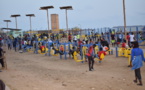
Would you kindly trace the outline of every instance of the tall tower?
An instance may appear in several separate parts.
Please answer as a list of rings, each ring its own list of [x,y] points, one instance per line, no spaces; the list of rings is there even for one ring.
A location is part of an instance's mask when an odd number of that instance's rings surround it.
[[[59,21],[58,14],[51,14],[51,24],[52,32],[54,33],[58,33],[59,31]]]

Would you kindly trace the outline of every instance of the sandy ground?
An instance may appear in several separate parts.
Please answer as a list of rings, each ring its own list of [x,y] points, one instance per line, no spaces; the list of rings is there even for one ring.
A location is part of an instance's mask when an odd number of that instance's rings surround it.
[[[103,61],[102,64],[99,64],[98,61],[95,61],[94,69],[96,70],[92,71],[88,71],[88,63],[78,63],[71,59],[65,60],[61,60],[60,61],[59,56],[50,56],[52,57],[41,55],[43,54],[34,54],[30,52],[31,53],[24,53],[14,52],[14,50],[10,51],[6,50],[6,57],[8,68],[8,70],[3,70],[0,74],[0,79],[1,79],[8,85],[11,90],[145,90],[145,66],[141,68],[142,78],[144,86],[138,86],[133,82],[134,78],[134,71],[132,71],[128,66],[127,68],[128,63],[127,58],[123,57],[120,57],[116,58],[115,55],[107,55]]]

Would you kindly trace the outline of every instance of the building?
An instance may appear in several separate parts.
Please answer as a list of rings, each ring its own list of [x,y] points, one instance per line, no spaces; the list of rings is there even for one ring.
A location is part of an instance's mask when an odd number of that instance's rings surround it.
[[[59,28],[59,19],[58,14],[51,14],[51,28],[53,33],[58,33],[60,31]]]

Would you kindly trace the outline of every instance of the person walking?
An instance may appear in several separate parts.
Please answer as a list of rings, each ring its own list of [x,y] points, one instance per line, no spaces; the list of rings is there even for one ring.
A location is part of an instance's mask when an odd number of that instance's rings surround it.
[[[134,82],[137,83],[139,79],[139,84],[136,84],[142,86],[143,85],[142,82],[141,74],[140,69],[143,65],[142,61],[144,61],[145,63],[145,59],[143,54],[144,54],[142,49],[138,47],[140,46],[139,45],[137,41],[133,42],[132,43],[133,48],[131,52],[131,56],[132,70],[136,71],[135,72],[135,78]]]
[[[71,34],[69,33],[68,37],[68,41],[71,42],[72,38]]]
[[[8,40],[7,38],[8,50],[11,50],[11,42],[10,37]]]
[[[93,68],[94,64],[94,58],[95,54],[94,53],[94,48],[97,46],[95,44],[91,46],[90,47],[87,54],[86,54],[88,58],[89,70],[90,71],[94,70],[94,66]]]
[[[13,44],[13,46],[16,53],[17,50],[17,39],[15,37]]]

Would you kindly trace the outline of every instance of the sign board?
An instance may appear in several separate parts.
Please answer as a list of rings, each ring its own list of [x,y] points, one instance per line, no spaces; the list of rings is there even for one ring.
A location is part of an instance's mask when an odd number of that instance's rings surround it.
[[[9,35],[11,35],[15,38],[21,35],[22,36],[23,36],[23,32],[21,31],[10,31]]]

